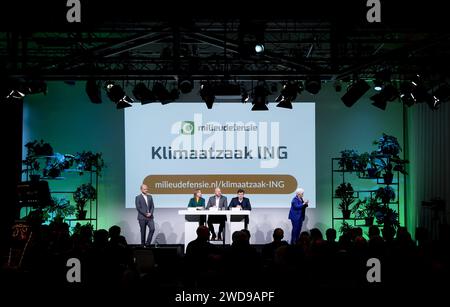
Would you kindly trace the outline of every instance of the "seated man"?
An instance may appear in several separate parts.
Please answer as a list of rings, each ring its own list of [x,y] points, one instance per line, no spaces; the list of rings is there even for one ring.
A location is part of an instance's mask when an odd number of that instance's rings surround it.
[[[221,194],[221,188],[215,188],[215,195],[210,197],[208,201],[206,209],[208,210],[212,208],[216,208],[219,210],[227,210],[227,198]],[[222,234],[225,226],[226,216],[210,215],[208,217],[208,227],[210,231],[212,236],[211,240],[216,240],[216,234],[214,228],[214,223],[219,223],[218,240],[222,240]]]
[[[244,197],[245,192],[242,188],[237,191],[237,197],[233,198],[232,199],[230,203],[229,208],[233,208],[234,207],[239,208],[242,210],[251,210],[251,206],[250,202],[248,198]],[[249,217],[245,215],[245,222],[244,220],[245,225],[245,229],[248,229]]]

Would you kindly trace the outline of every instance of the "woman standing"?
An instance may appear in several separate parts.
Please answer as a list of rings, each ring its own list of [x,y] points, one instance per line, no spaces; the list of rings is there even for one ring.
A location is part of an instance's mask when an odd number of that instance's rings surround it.
[[[308,200],[305,201],[303,200],[304,190],[303,188],[298,188],[296,191],[296,195],[291,202],[291,206],[289,214],[289,218],[292,223],[291,244],[295,244],[300,234],[302,226],[305,216],[305,210],[308,205]]]

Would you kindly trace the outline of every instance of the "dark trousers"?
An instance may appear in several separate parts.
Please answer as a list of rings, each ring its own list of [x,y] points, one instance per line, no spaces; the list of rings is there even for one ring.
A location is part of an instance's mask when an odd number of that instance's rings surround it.
[[[208,226],[209,230],[213,237],[216,237],[216,235],[213,223],[219,223],[219,229],[218,236],[221,237],[225,226],[225,218],[227,217],[221,216],[209,216],[208,219]]]
[[[292,220],[291,219],[292,225],[291,242],[291,244],[295,244],[299,237],[301,232],[303,221],[303,220],[296,221]]]
[[[204,215],[200,215],[199,218],[199,226],[204,226],[206,223],[206,216]]]
[[[153,218],[149,219],[140,219],[139,222],[140,229],[141,235],[141,244],[144,245],[150,245],[152,240],[153,235],[155,230],[154,222]],[[146,238],[146,229],[148,226],[149,230],[149,231],[147,239]]]

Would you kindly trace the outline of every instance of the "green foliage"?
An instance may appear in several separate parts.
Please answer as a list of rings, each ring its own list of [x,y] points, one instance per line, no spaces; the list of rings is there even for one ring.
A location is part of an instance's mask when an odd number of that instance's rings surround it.
[[[390,203],[388,202],[394,201],[396,196],[395,192],[393,188],[389,186],[385,186],[387,187],[380,187],[375,193],[375,198],[379,200],[381,200],[382,204],[386,205]]]
[[[350,225],[350,224],[345,221],[343,221],[342,225],[340,227],[339,232],[342,234],[344,234],[352,230],[353,228],[354,230],[354,227]]]
[[[363,200],[358,200],[358,202],[357,202],[352,210],[355,215],[355,217],[360,218],[366,218],[375,217],[376,213],[380,211],[382,207],[378,202],[376,198],[366,198]]]
[[[350,171],[356,170],[357,164],[357,159],[358,155],[357,151],[353,150],[345,150],[341,151],[341,157],[339,161],[338,162],[339,167],[343,170]]]
[[[75,207],[71,205],[69,200],[65,198],[60,198],[52,197],[52,199],[49,207],[46,208],[47,213],[51,216],[53,216],[53,220],[64,220],[64,218],[68,217],[74,214],[75,212]]]
[[[388,135],[384,133],[383,133],[381,137],[378,140],[374,141],[374,145],[378,145],[378,149],[377,152],[382,155],[392,156],[397,158],[402,150],[402,149],[396,137]]]
[[[97,196],[95,188],[89,183],[87,184],[83,184],[77,188],[73,195],[73,197],[76,203],[76,208],[78,212],[80,212],[84,210],[86,202],[90,200],[95,200]]]
[[[68,169],[72,166],[74,155],[55,153],[52,157],[48,157],[46,162],[46,166],[43,171],[44,178],[45,177],[55,178],[60,176],[62,171]]]
[[[76,165],[77,171],[78,169],[81,173],[84,171],[96,171],[100,176],[100,174],[102,170],[105,166],[104,161],[102,157],[102,153],[94,153],[91,151],[84,151],[82,152],[77,152],[74,157],[74,158]]]
[[[343,211],[351,210],[350,209],[351,205],[352,205],[356,198],[354,196],[354,190],[351,184],[349,183],[342,183],[336,188],[335,193],[336,197],[340,198],[341,199],[341,203],[339,204],[339,208]]]
[[[40,156],[49,156],[53,155],[53,149],[51,145],[41,140],[39,141],[35,140],[27,143],[25,146],[27,152],[26,157],[22,162],[26,167],[26,169],[22,171],[28,172],[29,175],[35,175],[39,172],[40,168],[40,162],[36,159]]]

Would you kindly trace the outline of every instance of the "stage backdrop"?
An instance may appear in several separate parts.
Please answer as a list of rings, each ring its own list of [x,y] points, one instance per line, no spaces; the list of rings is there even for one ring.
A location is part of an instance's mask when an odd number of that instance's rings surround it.
[[[184,107],[184,102],[199,102],[198,86],[190,94],[181,96],[179,102],[162,106],[158,103],[141,106],[137,104],[132,106],[137,110],[155,110],[154,115],[150,112],[142,123],[143,138],[142,149],[163,133],[175,139],[177,135],[169,133],[158,126],[151,131],[144,128],[147,122],[159,121],[159,117],[175,118],[170,125],[178,121],[195,121],[195,113],[201,113],[203,122],[215,121],[219,123],[243,121],[243,122],[280,121],[281,144],[287,144],[290,166],[283,172],[276,172],[269,168],[263,169],[254,164],[261,173],[285,174],[294,176],[298,185],[314,184],[314,180],[301,178],[304,161],[290,154],[294,142],[298,142],[304,151],[315,150],[315,166],[316,208],[307,209],[304,230],[316,227],[324,231],[331,226],[331,158],[339,156],[341,149],[356,149],[360,152],[373,150],[372,142],[383,133],[398,136],[402,145],[402,105],[396,102],[389,103],[386,112],[374,107],[369,97],[375,93],[372,89],[350,109],[339,100],[343,93],[335,91],[332,83],[324,83],[319,94],[314,96],[305,92],[300,95],[292,110],[278,110],[273,102],[276,95],[269,97],[269,112],[250,112],[251,104],[214,103],[213,109],[207,110],[205,103],[189,104],[190,110],[188,115],[178,114]],[[126,181],[126,142],[125,119],[127,111],[116,109],[114,104],[102,93],[103,104],[92,104],[85,93],[85,82],[68,83],[60,82],[49,82],[47,95],[42,94],[26,97],[24,101],[24,142],[43,139],[51,144],[58,153],[71,153],[86,150],[103,153],[106,165],[99,182],[99,213],[98,228],[107,228],[115,224],[120,226],[129,243],[138,243],[140,239],[136,209],[126,207],[139,192],[139,183],[148,175],[171,174],[167,172],[145,171],[145,165],[136,185]],[[264,243],[270,241],[273,229],[279,226],[285,230],[285,239],[290,240],[291,223],[288,219],[289,208],[284,207],[294,195],[290,193],[276,195],[284,199],[278,208],[260,207],[252,210],[249,227],[252,243]],[[160,243],[184,243],[184,218],[176,213],[180,208],[162,206],[161,193],[154,197],[157,207],[155,211],[156,239]],[[50,182],[53,191],[69,192],[53,195],[57,197],[67,196],[74,203],[70,192],[80,184],[86,182],[86,177],[73,174],[65,174],[66,180],[54,180]],[[305,129],[314,128],[301,122],[315,119],[315,149],[303,145]],[[226,172],[219,169],[200,169],[190,170],[188,174],[220,174]],[[303,114],[303,103],[310,106],[314,102],[315,116]],[[233,116],[221,117],[228,112],[229,107],[234,112]],[[189,194],[182,195],[182,203],[186,204]],[[307,198],[313,198],[311,191],[305,188]],[[230,169],[224,174],[241,174]],[[134,191],[126,195],[125,186]],[[279,167],[283,167],[284,160],[279,159]],[[151,151],[141,150],[150,157]],[[154,142],[160,146],[171,144]],[[179,174],[180,170],[174,169],[172,173]],[[131,93],[132,83],[126,90]],[[208,197],[212,191],[204,190]],[[260,201],[254,201],[254,205],[261,205]],[[186,158],[177,164],[187,163]],[[219,167],[228,165],[223,161]],[[243,174],[254,173],[247,170]],[[161,159],[154,164],[162,163]],[[190,127],[185,127],[186,133]]]
[[[316,206],[315,195],[315,103],[299,103],[293,110],[277,108],[267,112],[252,112],[249,108],[237,103],[219,103],[211,110],[206,109],[204,103],[181,103],[168,105],[155,104],[139,105],[125,109],[125,166],[126,208],[135,208],[134,199],[136,188],[145,182],[149,187],[149,191],[157,200],[156,207],[185,207],[192,196],[194,189],[200,188],[206,196],[212,195],[216,187],[221,188],[223,194],[230,198],[236,195],[236,191],[240,188],[244,189],[254,208],[263,207],[289,207],[291,196],[299,185],[306,190],[305,198],[309,199],[311,208]]]

